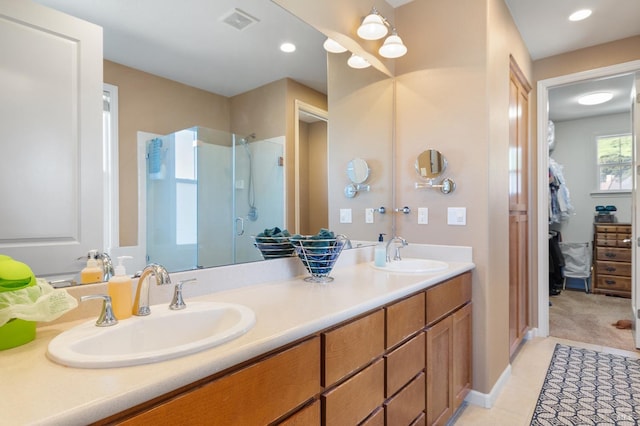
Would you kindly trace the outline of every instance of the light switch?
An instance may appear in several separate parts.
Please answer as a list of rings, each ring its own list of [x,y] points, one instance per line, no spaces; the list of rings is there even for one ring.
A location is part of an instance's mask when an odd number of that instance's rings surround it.
[[[372,208],[366,208],[365,211],[365,223],[371,224],[374,223],[374,209]]]
[[[428,208],[423,207],[419,207],[418,210],[418,224],[428,224]]]
[[[462,226],[466,225],[466,208],[462,207],[457,207],[453,208],[449,207],[448,210],[447,221],[448,225]]]
[[[348,208],[346,209],[340,209],[340,223],[352,223],[352,210]]]

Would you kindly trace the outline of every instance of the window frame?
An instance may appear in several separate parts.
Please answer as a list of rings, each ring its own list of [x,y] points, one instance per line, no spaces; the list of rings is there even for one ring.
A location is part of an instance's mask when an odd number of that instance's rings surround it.
[[[594,140],[595,158],[595,171],[596,189],[590,194],[605,196],[617,194],[628,194],[632,192],[633,188],[633,181],[631,184],[631,188],[625,189],[620,188],[612,189],[601,189],[601,182],[600,178],[601,168],[601,164],[599,160],[599,141],[602,139],[627,137],[631,139],[631,153],[629,161],[618,163],[612,163],[610,164],[626,165],[630,166],[632,175],[633,175],[634,155],[634,151],[633,140],[631,132],[623,132],[619,133],[610,133],[597,135]]]

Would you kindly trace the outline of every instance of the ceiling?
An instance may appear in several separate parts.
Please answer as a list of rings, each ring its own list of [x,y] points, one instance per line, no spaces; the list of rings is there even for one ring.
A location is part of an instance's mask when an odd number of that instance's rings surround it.
[[[267,0],[126,0],[35,0],[41,3],[97,24],[104,28],[104,54],[106,59],[225,96],[234,96],[286,76],[326,94],[326,55],[321,46],[324,36],[272,2]],[[505,0],[533,60],[640,34],[640,0]],[[554,89],[550,94],[551,112],[566,120],[579,114],[598,114],[618,112],[620,108],[628,108],[630,85],[626,94],[616,88],[626,106],[621,106],[620,101],[611,101],[598,108],[574,110],[570,102],[579,87]],[[223,22],[224,18],[237,9],[258,20],[240,31]],[[593,15],[585,21],[571,23],[566,19],[571,12],[586,7],[593,9]],[[296,52],[287,54],[278,51],[282,41],[293,41],[297,46]],[[413,0],[386,0],[392,7],[399,7]],[[599,86],[620,81],[610,79],[598,81]],[[581,84],[580,90],[593,91],[598,89]]]

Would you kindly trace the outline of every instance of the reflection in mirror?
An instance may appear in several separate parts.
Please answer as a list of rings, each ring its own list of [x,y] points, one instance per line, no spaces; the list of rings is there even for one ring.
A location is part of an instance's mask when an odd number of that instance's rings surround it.
[[[438,151],[433,149],[429,149],[424,151],[417,157],[415,165],[416,171],[421,178],[431,181],[440,176],[446,170],[447,164],[447,159]]]

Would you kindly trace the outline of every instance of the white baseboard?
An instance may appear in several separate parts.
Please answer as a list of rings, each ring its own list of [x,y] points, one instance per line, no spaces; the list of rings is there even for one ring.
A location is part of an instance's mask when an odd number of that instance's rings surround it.
[[[465,402],[485,408],[491,408],[497,399],[511,375],[511,364],[509,364],[496,382],[489,394],[482,393],[474,390],[471,390],[465,399]]]

